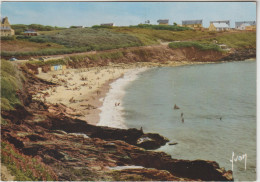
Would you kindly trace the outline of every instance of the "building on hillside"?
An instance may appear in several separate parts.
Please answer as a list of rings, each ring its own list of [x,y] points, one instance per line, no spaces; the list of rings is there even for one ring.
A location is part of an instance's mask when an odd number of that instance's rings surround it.
[[[38,34],[39,33],[35,31],[37,30],[30,29],[26,31],[23,33],[25,36],[37,36]]]
[[[55,66],[51,66],[51,71],[65,70],[66,69],[66,65],[53,65]]]
[[[256,30],[256,21],[243,21],[239,22],[235,22],[235,29],[242,30]]]
[[[184,27],[188,27],[194,29],[202,29],[203,28],[202,23],[203,20],[186,20],[182,21],[182,26]]]
[[[100,26],[107,26],[111,27],[115,26],[114,23],[102,23],[104,24],[100,24]]]
[[[8,20],[8,17],[4,17],[6,18],[1,18],[1,26],[0,28],[1,32],[1,36],[13,36],[15,33],[16,32],[12,29],[10,24]]]
[[[225,31],[230,30],[230,21],[228,20],[224,20],[226,21],[212,21],[210,22],[209,31]]]
[[[169,20],[167,19],[162,19],[164,20],[161,19],[156,21],[158,22],[156,23],[159,23],[159,25],[168,25],[169,24]]]

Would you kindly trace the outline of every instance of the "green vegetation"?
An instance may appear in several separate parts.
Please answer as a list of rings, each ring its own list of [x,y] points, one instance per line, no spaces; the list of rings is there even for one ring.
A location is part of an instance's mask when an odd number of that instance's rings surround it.
[[[52,59],[54,60],[42,61],[32,61],[28,62],[28,63],[40,66],[47,65],[53,65],[51,66],[58,65],[67,65],[68,61],[65,59]]]
[[[20,24],[14,24],[10,26],[12,27],[11,28],[15,30],[15,34],[18,35],[20,35],[25,31],[29,29],[34,29],[38,31],[45,31],[60,30],[65,28],[60,27],[46,26],[38,24],[32,24],[28,25]]]
[[[128,27],[116,27],[110,30],[116,32],[129,34],[135,36],[140,39],[140,40],[144,45],[148,45],[159,44],[159,41],[176,41],[191,40],[202,39],[212,36],[214,37],[221,33],[214,33],[206,31],[205,32],[201,31],[190,30],[180,31],[162,30],[158,30],[146,28]]]
[[[2,54],[3,57],[11,57],[13,56],[17,58],[21,57],[30,56],[41,56],[52,55],[67,54],[83,52],[89,51],[92,50],[88,47],[77,47],[75,48],[60,48],[56,49],[52,48],[46,49],[35,51],[23,52],[19,52],[3,51]]]
[[[225,44],[231,48],[256,48],[256,32],[211,32],[204,30],[201,31],[193,30],[175,25],[141,25],[126,27],[120,27],[100,26],[96,25],[91,28],[74,28],[64,29],[53,27],[51,31],[42,31],[39,36],[17,36],[15,41],[13,38],[7,38],[8,40],[3,40],[1,44],[4,45],[2,51],[2,56],[8,58],[14,56],[18,58],[22,58],[34,56],[39,56],[78,53],[80,52],[108,50],[120,48],[154,45],[158,45],[161,42],[184,41],[201,42],[199,43],[209,45],[210,49],[218,49],[211,44],[216,40],[220,44]],[[14,25],[20,27],[25,28],[28,25]],[[48,27],[43,26],[42,30],[47,30]],[[13,43],[16,46],[9,46]],[[32,27],[36,27],[39,25],[34,25]],[[38,44],[33,46],[30,44]]]
[[[15,40],[15,36],[0,36],[0,39],[3,40]]]
[[[226,34],[220,35],[215,37],[215,38],[200,40],[200,42],[206,43],[211,42],[214,40],[215,40],[219,43],[217,44],[226,44],[228,47],[233,48],[241,49],[248,48],[256,48],[256,33],[254,32],[238,32],[240,33]]]
[[[136,26],[129,26],[131,27],[140,28],[151,29],[160,30],[164,30],[179,31],[190,30],[190,28],[186,27],[182,27],[175,25],[152,25],[144,24],[140,24]]]
[[[96,29],[100,28],[104,28],[113,29],[114,27],[113,26],[103,25],[93,25],[92,28]]]
[[[27,40],[27,41],[39,43],[54,43],[65,46],[62,48],[46,48],[41,50],[24,52],[18,51],[3,51],[2,54],[3,57],[9,57],[13,56],[17,57],[38,56],[64,54],[83,52],[94,50],[105,50],[121,48],[139,46],[143,45],[141,41],[136,37],[128,34],[115,32],[104,29],[80,28],[81,29],[73,28],[72,29],[68,29],[54,32],[51,34],[42,35],[30,37],[26,36],[17,36],[17,40],[23,41]]]
[[[203,51],[207,50],[222,51],[222,50],[218,45],[214,44],[204,44],[197,42],[171,42],[173,43],[169,43],[169,47],[173,49],[187,47],[194,47],[200,50],[204,50]]]
[[[16,93],[18,90],[22,88],[22,81],[24,81],[25,80],[23,76],[18,70],[18,68],[10,62],[9,62],[5,60],[1,60],[1,109],[4,110],[10,110],[14,109],[14,106],[18,104],[21,104],[19,99]]]
[[[28,62],[28,63],[40,66],[47,65],[69,65],[70,62],[75,62],[86,61],[87,59],[92,61],[96,61],[100,59],[111,59],[115,60],[119,59],[123,57],[124,53],[120,51],[115,52],[99,53],[96,54],[82,55],[69,56],[68,58],[60,59],[56,59],[44,61],[32,61]]]
[[[125,47],[138,46],[142,45],[138,38],[132,36],[127,34],[119,33],[112,32],[106,29],[101,29],[83,28],[77,29],[71,28],[73,29],[68,29],[60,31],[58,33],[46,35],[42,35],[28,38],[30,41],[39,42],[52,42],[63,45],[69,48],[74,47],[88,47],[92,50],[103,50],[119,48]]]
[[[1,141],[1,162],[6,165],[6,167],[10,170],[12,175],[15,176],[15,181],[52,181],[57,180],[57,176],[56,175],[52,170],[51,168],[42,163],[40,159],[35,157],[26,156],[18,151],[13,145],[7,142]]]

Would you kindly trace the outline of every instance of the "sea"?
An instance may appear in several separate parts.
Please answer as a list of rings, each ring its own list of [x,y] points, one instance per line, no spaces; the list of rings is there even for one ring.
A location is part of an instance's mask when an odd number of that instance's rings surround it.
[[[112,83],[111,88],[104,100],[100,115],[100,121],[99,125],[121,128],[142,128],[145,133],[151,132],[160,134],[168,138],[172,142],[178,144],[174,145],[167,144],[156,150],[165,152],[176,159],[194,160],[198,159],[216,161],[219,165],[227,170],[232,170],[235,181],[256,181],[256,60],[248,60],[239,62],[230,62],[207,64],[187,65],[175,67],[161,67],[145,69],[145,68],[129,71],[125,76]],[[175,104],[180,109],[174,109]],[[115,103],[120,103],[117,107]]]

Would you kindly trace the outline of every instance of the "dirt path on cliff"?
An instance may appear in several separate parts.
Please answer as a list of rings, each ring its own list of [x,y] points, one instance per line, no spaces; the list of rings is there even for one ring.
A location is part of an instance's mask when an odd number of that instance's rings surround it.
[[[92,51],[76,53],[66,54],[55,55],[43,56],[34,56],[35,59],[42,57],[48,57],[44,60],[47,61],[55,59],[64,59],[62,58],[70,56],[85,55],[90,55],[98,53],[106,53],[118,51],[131,50],[135,50],[140,48],[144,48],[159,47],[167,47],[169,42],[161,42],[160,44],[156,45],[143,46],[135,47],[122,48],[114,49],[99,51]],[[29,61],[28,59],[23,59],[25,60],[21,60],[13,61],[16,63],[23,63]]]
[[[45,60],[46,61],[54,59],[63,59],[64,57],[80,55],[90,55],[98,53],[105,53],[118,51],[129,50],[133,50],[141,48],[148,48],[155,47],[153,48],[160,47],[167,47],[169,43],[173,42],[175,41],[165,41],[159,40],[159,44],[157,45],[152,45],[135,47],[131,47],[114,49],[99,51],[92,51],[76,53],[66,54],[53,55],[41,56],[33,56],[34,58],[47,57]],[[189,39],[187,39],[179,41],[180,42],[191,41],[195,41],[203,39],[207,39],[216,37],[216,35],[211,35],[203,37],[196,38],[196,37]],[[239,32],[220,32],[222,33],[218,33],[218,35],[231,34],[235,34]],[[17,63],[23,63],[29,61],[28,59],[23,59],[25,60],[20,60],[14,61]]]

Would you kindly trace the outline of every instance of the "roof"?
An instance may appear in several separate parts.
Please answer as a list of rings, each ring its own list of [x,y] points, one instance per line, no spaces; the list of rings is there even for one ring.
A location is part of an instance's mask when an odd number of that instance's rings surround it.
[[[243,24],[248,24],[252,26],[252,25],[256,25],[256,21],[242,21],[240,22],[235,22],[235,27],[238,27],[242,25]]]
[[[225,23],[213,23],[213,25],[217,28],[229,28],[229,25]]]
[[[0,27],[1,30],[11,30],[11,28],[9,27]]]
[[[1,23],[4,24],[7,19],[8,21],[8,18],[6,16],[5,18],[1,18]]]
[[[23,33],[38,33],[36,31],[32,30],[28,30]]]
[[[228,24],[229,27],[230,25],[230,21],[228,20],[222,20],[220,21],[210,21],[210,23],[223,23]]]
[[[167,19],[161,19],[156,22],[160,23],[169,23],[169,20]]]
[[[195,24],[202,24],[202,20],[183,20],[182,23],[182,25],[186,25]]]
[[[104,23],[99,25],[103,26],[113,26],[115,24],[113,23]]]

